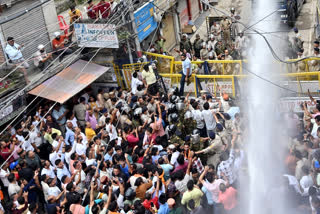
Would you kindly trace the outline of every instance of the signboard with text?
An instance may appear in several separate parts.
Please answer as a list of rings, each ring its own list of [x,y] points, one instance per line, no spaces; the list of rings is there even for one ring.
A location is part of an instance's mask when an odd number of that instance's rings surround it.
[[[74,25],[75,29],[75,33],[79,46],[85,47],[102,48],[119,48],[119,44],[117,35],[115,27],[115,25],[107,24],[97,24],[79,23],[75,23]]]
[[[152,33],[157,27],[157,23],[154,17],[154,5],[151,3],[146,3],[146,4],[134,12],[134,21],[135,21],[138,33],[138,37],[140,42],[142,41]]]

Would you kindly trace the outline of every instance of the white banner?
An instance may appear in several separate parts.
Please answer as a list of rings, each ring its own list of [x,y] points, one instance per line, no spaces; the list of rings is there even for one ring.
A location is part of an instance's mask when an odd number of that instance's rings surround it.
[[[232,94],[233,93],[232,88],[232,82],[228,81],[229,82],[220,81],[222,82],[216,82],[215,84],[211,82],[206,84],[204,82],[201,84],[203,89],[208,91],[212,93],[215,93],[215,89],[217,94],[218,93],[220,93],[220,89],[218,89],[218,85],[221,89],[221,92],[224,92],[228,94]]]
[[[280,100],[279,105],[279,111],[282,112],[288,112],[292,111],[297,113],[301,112],[299,113],[303,112],[302,108],[300,107],[302,103],[306,101],[307,103],[308,110],[310,111],[316,107],[316,102],[310,102],[312,101],[308,98],[310,97],[292,97],[290,98],[284,98]],[[315,97],[314,97],[315,100],[319,99]]]
[[[102,48],[119,48],[119,46],[117,34],[115,29],[115,25],[107,24],[96,24],[80,23],[76,23],[75,25],[74,23],[75,30],[75,34],[79,44],[79,46],[85,47]]]
[[[221,87],[222,91],[228,94],[233,94],[232,87],[232,82],[230,81],[218,81],[215,83],[216,85],[216,93],[219,94],[220,92],[221,91],[217,89],[218,84]],[[205,90],[212,93],[215,93],[215,90],[214,83],[212,82],[206,83],[206,82],[202,80],[201,85],[203,90]],[[195,89],[194,84],[193,82],[188,85],[185,82],[185,86],[184,91],[187,92],[194,92]],[[179,84],[175,84],[179,89],[180,87],[180,82]]]

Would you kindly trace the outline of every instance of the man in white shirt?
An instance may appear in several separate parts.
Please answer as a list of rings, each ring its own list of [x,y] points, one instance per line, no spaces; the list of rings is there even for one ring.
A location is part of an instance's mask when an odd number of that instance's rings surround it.
[[[62,176],[67,175],[65,176],[71,177],[71,175],[69,171],[61,160],[62,159],[57,159],[55,162],[55,164],[57,168],[57,176],[60,181],[62,177]]]
[[[23,187],[24,187],[22,183],[21,188],[18,184],[16,180],[16,178],[14,174],[12,172],[8,177],[8,181],[10,182],[8,186],[8,192],[9,196],[14,195],[12,194],[17,194],[21,196]]]
[[[0,170],[0,178],[3,184],[7,189],[9,185],[8,177],[10,174],[10,172],[8,168],[9,168],[9,162],[6,162],[2,167]]]
[[[53,168],[48,160],[47,159],[44,163],[44,167],[41,172],[41,175],[45,175],[44,174],[49,176],[51,178],[55,178],[54,168]]]
[[[209,104],[207,101],[203,106],[204,110],[202,111],[202,115],[204,119],[207,131],[207,135],[208,137],[210,132],[214,132],[214,131],[216,127],[216,121],[214,112],[210,109],[209,108]]]
[[[43,143],[41,135],[37,128],[34,128],[34,127],[33,123],[30,127],[29,132],[29,142],[34,148],[35,149],[37,150],[37,154],[38,153],[40,152],[39,148],[42,144]]]
[[[25,80],[27,83],[28,84],[30,82],[27,76],[27,71],[25,70],[29,68],[29,64],[27,63],[23,57],[21,50],[21,49],[23,46],[24,45],[19,45],[16,43],[15,42],[13,37],[8,37],[7,40],[8,43],[5,49],[6,54],[10,61],[11,62],[17,66],[19,66],[19,67],[24,74]]]
[[[78,136],[76,146],[76,150],[75,148],[76,153],[80,156],[84,156],[82,157],[85,158],[86,152],[87,147],[86,146],[83,142],[83,140],[81,136]]]
[[[59,188],[56,185],[56,179],[49,178],[47,182],[48,186],[49,184],[48,192],[48,196],[51,196],[58,197],[58,196],[61,192]]]
[[[311,119],[311,123],[313,123],[313,127],[311,133],[311,134],[314,138],[318,139],[317,131],[319,126],[320,126],[320,115],[317,116],[313,119]]]
[[[138,79],[138,77],[137,72],[134,72],[132,76],[131,85],[131,92],[134,96],[136,94],[137,88],[139,85],[143,85],[143,82]]]
[[[184,87],[186,81],[188,85],[189,79],[190,75],[191,77],[192,72],[191,63],[190,59],[185,56],[187,55],[183,53],[181,56],[182,64],[182,73],[181,71],[182,76],[180,82],[180,96],[183,96],[184,94]]]
[[[45,50],[45,46],[41,44],[38,46],[38,50],[34,55],[35,57],[34,61],[34,65],[40,69],[42,71],[47,68],[50,64],[52,59],[52,55],[51,53],[47,54]]]
[[[194,109],[193,111],[192,109],[192,114],[195,121],[196,119],[197,124],[196,126],[197,128],[200,132],[200,136],[202,137],[206,137],[206,132],[204,120],[203,116],[200,110],[200,106],[198,102],[194,102],[192,105],[192,106]]]
[[[26,141],[22,134],[22,129],[18,129],[20,130],[17,130],[17,132],[16,136],[17,140],[21,142],[22,143],[21,147],[26,151],[34,151],[34,149],[29,140]]]
[[[65,145],[65,143],[62,136],[59,136],[55,133],[54,133],[51,135],[53,140],[52,146],[54,150],[56,150],[57,153],[62,153],[62,150]]]

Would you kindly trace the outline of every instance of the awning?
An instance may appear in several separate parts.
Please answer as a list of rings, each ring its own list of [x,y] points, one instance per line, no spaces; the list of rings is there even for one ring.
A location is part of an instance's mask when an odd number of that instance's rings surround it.
[[[110,68],[99,65],[92,63],[88,63],[87,61],[79,60],[73,64],[59,73],[49,79],[45,81],[40,85],[30,91],[29,90],[29,94],[35,95],[44,98],[61,103],[63,103],[82,90],[93,82],[107,71],[110,69]]]

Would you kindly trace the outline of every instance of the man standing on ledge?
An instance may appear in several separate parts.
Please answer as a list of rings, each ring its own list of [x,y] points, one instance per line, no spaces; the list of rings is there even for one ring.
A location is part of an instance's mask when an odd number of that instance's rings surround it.
[[[186,81],[188,85],[188,83],[189,79],[192,73],[191,68],[191,61],[185,56],[187,55],[183,53],[181,56],[182,64],[182,71],[181,73],[182,75],[180,83],[180,96],[183,96],[184,92],[184,85]]]
[[[152,68],[152,67],[147,64],[148,65],[144,65],[144,70],[142,72],[143,84],[144,82],[145,87],[147,87],[147,91],[149,95],[155,96],[157,94],[158,90],[157,82],[156,77]]]

